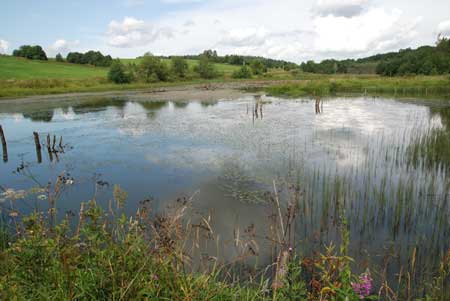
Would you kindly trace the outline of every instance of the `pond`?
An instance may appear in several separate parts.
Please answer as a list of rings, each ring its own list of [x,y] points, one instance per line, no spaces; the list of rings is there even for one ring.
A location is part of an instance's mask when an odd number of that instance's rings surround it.
[[[190,198],[196,211],[211,216],[211,225],[224,242],[233,240],[237,228],[253,227],[262,233],[267,226],[268,198],[276,190],[284,207],[295,193],[300,211],[295,226],[295,247],[305,253],[322,248],[332,241],[339,242],[337,221],[341,213],[346,216],[350,228],[351,256],[380,264],[387,254],[392,257],[396,267],[406,264],[414,251],[419,273],[426,273],[428,268],[435,267],[439,256],[450,247],[449,201],[450,197],[450,160],[448,153],[450,122],[450,102],[434,100],[402,100],[366,97],[346,98],[326,98],[319,102],[307,98],[290,100],[249,94],[229,100],[205,101],[147,101],[141,97],[138,101],[126,96],[44,101],[37,103],[0,103],[0,121],[7,140],[7,155],[0,164],[0,184],[3,189],[26,190],[37,186],[44,187],[64,172],[65,184],[55,205],[60,215],[68,211],[77,212],[81,203],[94,198],[106,208],[116,183],[129,194],[125,210],[134,213],[142,200],[151,200],[155,211],[161,211],[172,201],[181,198]],[[44,209],[48,206],[44,198],[26,198],[14,201],[2,199],[3,207],[25,213],[37,208]],[[42,146],[41,151],[36,150],[33,132],[38,132]],[[47,152],[47,134],[52,148],[55,135],[55,152]],[[270,256],[261,243],[260,253],[262,258]],[[223,253],[231,258],[234,251],[231,247]]]

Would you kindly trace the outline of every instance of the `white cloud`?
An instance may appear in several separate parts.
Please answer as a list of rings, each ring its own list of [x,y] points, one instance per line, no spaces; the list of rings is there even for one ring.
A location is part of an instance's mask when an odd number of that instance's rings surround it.
[[[438,26],[437,31],[445,36],[450,36],[450,20],[448,20],[441,22]]]
[[[277,2],[270,0],[216,0],[203,1],[201,5],[188,6],[181,10],[176,10],[160,16],[151,23],[129,17],[120,22],[114,21],[108,25],[108,45],[113,46],[103,50],[116,56],[128,56],[140,55],[147,51],[157,54],[174,55],[199,53],[205,49],[216,49],[220,55],[231,54],[256,55],[300,62],[310,59],[319,60],[333,57],[338,58],[367,56],[376,53],[421,45],[429,37],[425,35],[419,36],[417,32],[427,25],[427,18],[417,26],[420,21],[416,16],[420,13],[406,14],[408,11],[396,9],[396,3],[383,4],[379,1],[365,0],[327,0],[318,1],[312,0],[281,0]],[[431,30],[435,30],[436,23]]]
[[[268,37],[269,32],[262,27],[260,28],[253,28],[237,29],[233,29],[227,32],[225,36],[221,41],[221,43],[227,45],[240,47],[245,46],[259,46],[263,45]]]
[[[74,41],[68,41],[64,39],[59,39],[55,41],[49,48],[52,53],[57,54],[57,53],[66,54],[72,50],[73,48],[78,46],[79,45],[79,41],[78,40]]]
[[[182,25],[185,27],[190,27],[195,25],[195,22],[192,20],[188,20]]]
[[[364,10],[368,4],[368,0],[319,0],[313,10],[313,12],[320,16],[324,16],[323,17],[331,15],[337,17],[343,17],[350,18],[361,14]]]
[[[315,30],[317,34],[314,43],[314,47],[317,52],[332,53],[340,55],[369,52],[374,51],[382,51],[389,50],[407,43],[416,33],[414,29],[417,24],[420,20],[409,21],[403,22],[401,18],[403,13],[399,10],[395,10],[388,12],[383,9],[371,9],[366,13],[352,18],[338,17],[330,15],[326,17],[318,17],[314,19]]]
[[[0,54],[4,54],[8,51],[9,47],[9,43],[6,41],[2,39],[0,39]]]
[[[109,45],[116,47],[125,48],[144,46],[149,44],[162,37],[171,38],[174,36],[174,31],[169,27],[158,27],[148,22],[130,17],[125,17],[122,22],[119,22],[114,20],[109,23],[107,34]]]

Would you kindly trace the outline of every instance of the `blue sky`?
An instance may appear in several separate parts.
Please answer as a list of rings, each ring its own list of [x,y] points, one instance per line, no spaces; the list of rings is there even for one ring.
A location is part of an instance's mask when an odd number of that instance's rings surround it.
[[[359,57],[376,53],[433,43],[439,31],[450,36],[450,5],[447,0],[422,1],[390,0],[229,0],[131,0],[95,1],[81,0],[75,1],[39,0],[2,0],[0,4],[0,52],[8,53],[23,44],[39,44],[52,56],[59,52],[99,50],[117,57],[135,57],[149,51],[156,54],[177,54],[198,53],[204,49],[215,48],[221,54],[233,53],[265,56],[299,62],[309,59]]]

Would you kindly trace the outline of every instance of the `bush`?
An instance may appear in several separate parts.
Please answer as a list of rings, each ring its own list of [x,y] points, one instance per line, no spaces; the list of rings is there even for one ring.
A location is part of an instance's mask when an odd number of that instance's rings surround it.
[[[251,69],[244,65],[239,70],[235,71],[232,75],[233,78],[240,79],[248,79],[252,77],[252,74]]]
[[[198,65],[195,70],[200,76],[202,78],[207,79],[211,79],[217,76],[217,71],[213,62],[210,61],[207,56],[202,56],[200,60]]]
[[[141,62],[138,67],[138,73],[140,77],[146,82],[167,81],[169,74],[169,70],[166,64],[159,58],[152,55],[146,54],[143,58]]]
[[[64,60],[61,54],[59,53],[58,53],[55,58],[57,62],[64,62]]]
[[[185,77],[188,70],[188,64],[185,59],[184,59],[181,57],[172,57],[171,60],[171,68],[173,73],[177,76],[182,78]]]
[[[251,69],[254,75],[262,75],[262,74],[267,72],[267,69],[263,62],[259,60],[255,60],[250,63],[250,65]]]
[[[108,80],[109,80],[117,84],[123,84],[130,83],[131,81],[131,76],[126,72],[125,67],[121,62],[120,60],[114,60],[111,65],[110,69],[108,73]]]
[[[29,59],[38,60],[47,60],[47,56],[42,47],[38,45],[34,46],[26,45],[24,45],[20,47],[20,48],[13,51],[13,56],[20,57],[24,57]]]

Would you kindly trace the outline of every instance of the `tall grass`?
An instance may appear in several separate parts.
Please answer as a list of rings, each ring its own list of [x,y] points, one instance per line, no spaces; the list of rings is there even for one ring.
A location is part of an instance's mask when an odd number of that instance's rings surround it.
[[[319,96],[328,95],[332,95],[338,93],[352,93],[376,95],[388,94],[396,96],[407,96],[450,95],[450,80],[446,77],[442,76],[430,77],[421,76],[411,77],[397,77],[391,78],[372,76],[315,76],[311,77],[305,76],[304,80],[296,83],[277,85],[266,88],[266,90],[270,95],[279,96],[298,97],[306,95],[315,95]]]
[[[340,237],[337,242],[327,245],[323,252],[307,257],[298,252],[294,225],[301,209],[300,204],[305,201],[299,193],[292,195],[288,203],[283,205],[277,184],[273,181],[273,192],[268,195],[271,211],[267,225],[270,231],[266,239],[271,242],[274,255],[271,263],[265,266],[252,266],[247,259],[258,256],[255,234],[250,228],[243,232],[246,236],[235,233],[234,244],[240,251],[234,259],[227,261],[207,253],[203,248],[207,242],[219,245],[220,237],[216,236],[208,216],[194,217],[190,199],[179,199],[160,214],[154,214],[150,201],[144,201],[133,216],[126,216],[123,210],[127,194],[117,186],[107,209],[100,207],[94,199],[82,204],[78,214],[68,212],[59,223],[54,223],[56,198],[60,190],[60,177],[53,187],[49,186],[47,192],[50,210],[43,212],[36,211],[28,216],[21,216],[18,212],[9,211],[9,222],[15,225],[5,249],[0,251],[0,295],[2,299],[33,300],[37,299],[76,300],[270,300],[359,300],[363,298],[382,300],[403,300],[411,298],[421,289],[429,300],[446,300],[449,292],[450,252],[443,257],[439,268],[429,282],[410,284],[415,267],[416,253],[411,254],[411,264],[399,271],[398,282],[389,284],[384,273],[376,274],[367,270],[361,275],[353,273],[357,264],[348,255],[351,239],[351,235],[345,212],[345,199],[339,197],[336,201]],[[369,286],[369,293],[361,290],[363,286]],[[373,283],[369,278],[379,278]],[[297,186],[293,191],[300,191]]]

